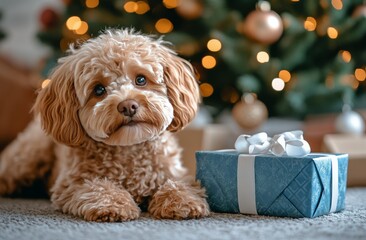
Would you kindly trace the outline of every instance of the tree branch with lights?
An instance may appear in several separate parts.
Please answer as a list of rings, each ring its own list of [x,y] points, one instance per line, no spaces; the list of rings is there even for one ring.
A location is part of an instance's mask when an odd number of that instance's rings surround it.
[[[127,1],[115,0],[108,1],[88,0],[84,1],[70,0],[63,0],[65,4],[65,11],[60,13],[48,8],[43,11],[41,17],[42,30],[38,34],[40,40],[54,48],[54,55],[50,57],[44,72],[45,77],[58,57],[62,56],[70,43],[79,43],[99,34],[101,30],[112,27],[132,27],[144,33],[165,35],[165,39],[172,42],[180,55],[192,62],[196,69],[204,104],[215,118],[225,109],[232,109],[237,103],[243,105],[243,97],[252,94],[256,100],[264,103],[269,116],[285,116],[303,118],[309,114],[341,111],[345,101],[355,107],[366,107],[365,80],[366,49],[364,40],[366,35],[366,6],[362,0],[343,1],[339,0],[302,1],[298,0],[287,1],[281,0],[266,1],[242,0],[235,1],[225,0],[151,0]]]

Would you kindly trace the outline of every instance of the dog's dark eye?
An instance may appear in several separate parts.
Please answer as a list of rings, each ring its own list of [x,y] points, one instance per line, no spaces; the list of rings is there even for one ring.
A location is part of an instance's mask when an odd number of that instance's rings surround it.
[[[104,86],[100,84],[99,84],[95,86],[93,90],[94,95],[99,97],[105,94],[106,92],[106,90]]]
[[[147,82],[146,78],[142,75],[138,75],[135,80],[135,84],[138,86],[144,86],[148,83]]]

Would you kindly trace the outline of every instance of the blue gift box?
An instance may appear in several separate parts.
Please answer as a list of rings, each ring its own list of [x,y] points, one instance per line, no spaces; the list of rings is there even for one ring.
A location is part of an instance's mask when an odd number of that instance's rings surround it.
[[[206,190],[208,202],[212,211],[216,212],[239,213],[298,218],[303,217],[311,218],[326,214],[343,210],[345,206],[345,198],[348,162],[348,154],[310,154],[302,158],[283,156],[279,157],[271,155],[254,155],[240,154],[234,151],[198,151],[196,155],[197,168],[196,177]]]

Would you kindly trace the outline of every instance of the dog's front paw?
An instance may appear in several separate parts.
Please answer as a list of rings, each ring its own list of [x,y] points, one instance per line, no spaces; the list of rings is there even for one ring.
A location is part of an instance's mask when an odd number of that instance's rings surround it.
[[[92,208],[85,212],[84,217],[84,219],[89,221],[106,222],[112,222],[127,221],[137,219],[140,215],[140,209],[135,203],[135,206],[126,204],[126,206],[104,206],[100,207],[96,206]]]
[[[62,210],[62,212],[71,214],[85,219],[89,221],[100,221],[107,222],[126,221],[136,219],[140,216],[140,209],[129,192],[116,186],[114,183],[106,179],[95,179],[91,181],[87,179],[83,185],[71,184],[66,188],[61,188],[65,185],[56,185],[52,190],[51,201],[56,208]]]
[[[153,197],[150,202],[149,207],[149,211],[152,216],[159,219],[182,219],[199,218],[203,217],[208,216],[210,212],[209,207],[205,198],[194,188],[187,187],[187,185],[171,182],[173,181],[168,181]]]

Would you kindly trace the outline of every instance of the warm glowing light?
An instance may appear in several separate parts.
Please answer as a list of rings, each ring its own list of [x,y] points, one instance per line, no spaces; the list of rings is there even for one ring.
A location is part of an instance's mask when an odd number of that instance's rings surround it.
[[[86,0],[85,3],[85,5],[89,8],[96,8],[99,4],[99,0]]]
[[[163,0],[163,3],[165,7],[169,9],[174,8],[176,8],[179,4],[180,1],[178,0]]]
[[[299,2],[301,0],[290,0],[293,2]]]
[[[331,3],[334,8],[338,10],[340,10],[344,7],[343,6],[342,0],[332,0]]]
[[[67,19],[69,20],[66,21],[66,25],[69,30],[75,30],[79,28],[80,28],[80,27],[82,23],[81,19],[80,18],[76,16],[73,16]]]
[[[222,46],[221,42],[217,39],[212,39],[208,41],[207,46],[208,49],[213,52],[217,52],[217,51],[221,50]]]
[[[203,56],[201,63],[202,61],[202,66],[207,69],[211,69],[215,67],[216,65],[216,59],[212,56],[208,55],[204,57]]]
[[[334,78],[333,74],[328,74],[325,80],[325,84],[327,88],[333,88],[334,86]]]
[[[124,10],[129,13],[133,13],[137,11],[138,9],[138,5],[137,3],[132,1],[129,1],[125,3],[124,6]]]
[[[214,91],[214,89],[211,84],[207,83],[204,83],[200,85],[200,90],[203,97],[208,97],[212,95]]]
[[[272,81],[272,88],[277,91],[281,91],[283,90],[285,86],[285,82],[282,79],[278,78],[274,78]]]
[[[329,8],[329,4],[328,0],[320,0],[319,2],[321,7],[324,9],[328,9]]]
[[[336,39],[338,36],[338,31],[333,27],[328,27],[327,32],[327,33],[329,37],[329,38],[334,39]]]
[[[359,85],[359,81],[356,80],[354,76],[355,75],[349,74],[351,75],[344,75],[341,79],[341,83],[345,85],[351,86],[353,89],[357,89]]]
[[[88,25],[85,21],[81,21],[81,24],[79,28],[75,30],[75,33],[79,35],[81,35],[85,34],[88,30]]]
[[[143,1],[138,1],[137,4],[137,8],[136,13],[141,15],[144,14],[150,10],[150,7],[148,3]]]
[[[237,91],[233,90],[230,95],[229,102],[231,103],[235,103],[239,100],[240,96]]]
[[[366,72],[365,70],[361,68],[357,68],[356,70],[355,68],[355,74],[354,74],[356,79],[359,81],[365,81],[366,77]]]
[[[317,23],[315,18],[311,17],[307,17],[304,23],[304,28],[308,31],[314,31],[316,29]]]
[[[291,75],[289,71],[285,70],[281,70],[279,73],[279,78],[280,78],[285,82],[289,82],[291,78]]]
[[[70,42],[70,41],[64,38],[62,38],[60,42],[60,48],[62,52],[63,50],[63,52],[67,50],[69,46]]]
[[[51,80],[49,79],[47,79],[43,81],[41,87],[44,88],[49,84]]]
[[[349,63],[351,61],[352,57],[350,52],[348,51],[340,51],[340,54],[344,62]]]
[[[269,57],[268,53],[264,51],[261,51],[257,53],[257,61],[261,63],[265,63],[269,61]]]
[[[161,33],[167,33],[172,31],[173,29],[173,25],[171,21],[165,18],[162,18],[158,20],[155,25],[156,30]]]

